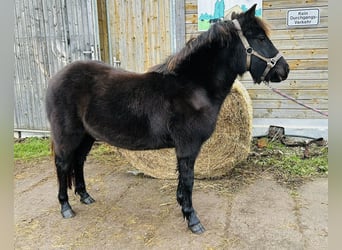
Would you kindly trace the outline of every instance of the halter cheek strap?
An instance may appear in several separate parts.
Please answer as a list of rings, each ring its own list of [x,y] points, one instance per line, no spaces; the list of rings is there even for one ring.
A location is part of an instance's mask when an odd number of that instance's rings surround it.
[[[247,56],[246,61],[246,66],[247,70],[250,70],[251,62],[251,56],[253,55],[266,62],[266,67],[261,77],[261,80],[264,81],[266,76],[271,69],[275,66],[278,60],[282,57],[283,57],[281,53],[279,51],[278,53],[275,57],[271,58],[267,58],[261,55],[250,46],[249,43],[246,38],[243,34],[240,24],[237,19],[232,20],[232,21],[234,25],[237,30],[239,37],[245,48]]]

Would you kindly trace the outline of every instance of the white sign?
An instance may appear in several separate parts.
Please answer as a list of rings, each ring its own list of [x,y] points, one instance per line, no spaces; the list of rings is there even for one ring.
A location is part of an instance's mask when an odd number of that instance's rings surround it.
[[[303,26],[318,25],[320,16],[319,15],[319,9],[291,9],[293,10],[288,10],[287,15],[287,25],[290,26]]]

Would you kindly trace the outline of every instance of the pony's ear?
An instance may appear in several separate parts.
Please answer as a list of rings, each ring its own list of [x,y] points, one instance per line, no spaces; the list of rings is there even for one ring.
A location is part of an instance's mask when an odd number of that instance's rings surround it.
[[[253,18],[255,15],[255,11],[257,4],[254,4],[250,9],[246,11],[245,16],[249,18]]]
[[[231,15],[231,18],[230,19],[232,20],[237,18],[237,14],[234,10]]]

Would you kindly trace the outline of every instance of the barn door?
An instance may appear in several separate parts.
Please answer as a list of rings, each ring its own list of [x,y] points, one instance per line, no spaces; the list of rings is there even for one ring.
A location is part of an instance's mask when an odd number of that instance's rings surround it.
[[[59,70],[67,64],[73,61],[81,59],[100,59],[99,51],[97,15],[97,9],[96,0],[15,0],[15,42],[14,46],[15,58],[15,74],[14,89],[15,99],[14,122],[14,129],[18,131],[34,131],[41,130],[45,131],[49,129],[48,123],[45,113],[45,93],[48,79]]]
[[[113,65],[121,65],[121,67],[131,71],[143,72],[153,65],[160,63],[171,53],[171,9],[172,1],[168,0],[150,1],[152,0],[116,0],[114,1],[108,1],[107,12],[108,10],[111,57],[111,61]]]
[[[99,45],[99,41],[97,5],[96,0],[75,0],[73,1],[65,1],[66,7],[67,34],[69,43],[69,60],[72,61],[83,59],[100,60]]]

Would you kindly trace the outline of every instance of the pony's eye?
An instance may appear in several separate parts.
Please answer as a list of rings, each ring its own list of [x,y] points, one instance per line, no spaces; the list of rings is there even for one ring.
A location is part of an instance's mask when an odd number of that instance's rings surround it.
[[[259,35],[261,36],[258,36],[258,40],[261,41],[263,41],[267,38],[263,35]]]

